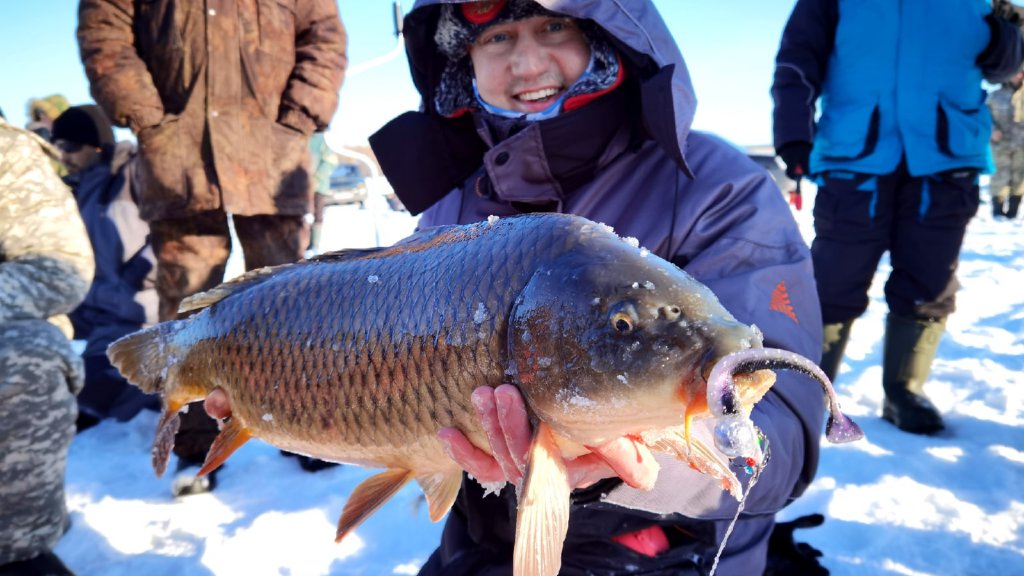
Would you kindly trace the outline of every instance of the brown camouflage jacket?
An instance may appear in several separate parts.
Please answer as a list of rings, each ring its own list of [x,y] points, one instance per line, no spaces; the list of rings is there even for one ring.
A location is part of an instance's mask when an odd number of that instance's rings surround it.
[[[346,34],[334,0],[80,0],[77,36],[92,95],[118,126],[129,126],[139,139],[142,180],[140,211],[146,221],[184,217],[201,211],[219,209],[241,215],[309,213],[311,198],[308,138],[313,131],[325,129],[334,115],[346,65]]]
[[[53,171],[50,161],[57,153],[51,146],[30,132],[12,126],[0,119],[0,264],[0,324],[23,320],[50,320],[67,331],[71,327],[65,316],[84,299],[93,277],[94,266],[91,245],[72,194]]]

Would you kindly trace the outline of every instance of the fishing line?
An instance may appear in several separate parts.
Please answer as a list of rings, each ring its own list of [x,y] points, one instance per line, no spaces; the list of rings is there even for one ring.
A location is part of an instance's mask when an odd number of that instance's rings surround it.
[[[741,466],[751,477],[746,490],[742,494],[739,500],[737,510],[728,527],[716,554],[709,576],[714,576],[727,543],[742,512],[750,492],[756,484],[770,457],[770,451],[767,439],[759,428],[754,427],[758,435],[758,440],[762,450],[762,457],[759,463],[750,458],[746,459]]]

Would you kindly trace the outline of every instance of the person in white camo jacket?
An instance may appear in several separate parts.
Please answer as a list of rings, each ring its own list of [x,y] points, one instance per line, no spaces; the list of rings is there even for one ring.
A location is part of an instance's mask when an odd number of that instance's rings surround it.
[[[69,526],[64,497],[66,458],[75,430],[77,410],[75,395],[83,385],[83,366],[70,343],[71,325],[66,315],[84,299],[94,273],[93,251],[74,199],[54,170],[50,160],[60,156],[54,148],[33,133],[8,125],[0,116],[0,575],[72,574],[51,550]]]
[[[1024,71],[1018,71],[1016,75],[1001,84],[1000,88],[989,95],[987,102],[993,121],[991,140],[996,170],[992,175],[989,185],[992,203],[992,216],[1014,219],[1017,215],[1024,190],[1024,92],[1021,88],[1024,81]]]

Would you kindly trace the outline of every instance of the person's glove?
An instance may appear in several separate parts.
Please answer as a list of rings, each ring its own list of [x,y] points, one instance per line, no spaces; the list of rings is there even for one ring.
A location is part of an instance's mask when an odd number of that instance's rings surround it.
[[[812,148],[810,143],[802,141],[795,141],[783,145],[777,152],[785,164],[785,174],[792,180],[797,181],[808,174],[809,159]]]
[[[794,539],[794,531],[798,529],[811,528],[819,526],[824,522],[824,517],[819,513],[801,517],[789,522],[777,523],[774,528],[769,540],[767,556],[767,564],[764,576],[829,576],[829,571],[818,562],[823,553],[807,543],[797,543]]]
[[[1021,27],[1022,13],[1008,0],[993,0],[991,12],[983,17],[990,29],[990,41],[974,61],[982,70],[984,79],[992,83],[999,83],[1007,81],[1019,72],[1024,43],[1022,39]]]
[[[992,17],[1000,18],[1016,26],[1021,26],[1021,16],[1010,0],[993,0],[991,14]]]
[[[802,141],[794,141],[781,146],[777,152],[785,165],[785,173],[795,184],[795,188],[789,191],[788,196],[789,203],[798,210],[802,209],[802,197],[800,187],[801,179],[808,174],[809,158],[812,147],[810,143]]]

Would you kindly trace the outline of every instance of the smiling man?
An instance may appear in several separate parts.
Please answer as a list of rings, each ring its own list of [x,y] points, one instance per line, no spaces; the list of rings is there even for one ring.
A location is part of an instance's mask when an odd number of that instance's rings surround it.
[[[766,172],[721,138],[691,130],[696,101],[682,54],[651,1],[507,0],[477,2],[418,0],[403,26],[413,78],[424,100],[421,110],[400,115],[370,138],[374,151],[397,194],[412,213],[422,213],[420,227],[481,221],[490,217],[542,211],[572,213],[608,224],[707,284],[739,321],[762,328],[766,346],[788,349],[814,359],[820,352],[820,316],[808,249],[780,192]],[[671,458],[651,457],[625,437],[567,463],[567,475],[575,486],[560,575],[708,574],[737,505],[716,481]],[[516,525],[516,491],[532,436],[528,414],[516,387],[478,388],[472,400],[489,435],[488,446],[475,446],[456,428],[439,432],[457,462],[477,480],[507,484],[498,497],[486,497],[478,482],[467,479],[448,519],[440,547],[422,569],[421,575],[510,574]],[[751,491],[718,565],[720,574],[825,574],[807,547],[794,547],[785,567],[769,561],[768,544],[776,512],[803,492],[815,474],[823,404],[818,387],[802,376],[780,372],[777,383],[751,414],[771,443],[772,458]]]

